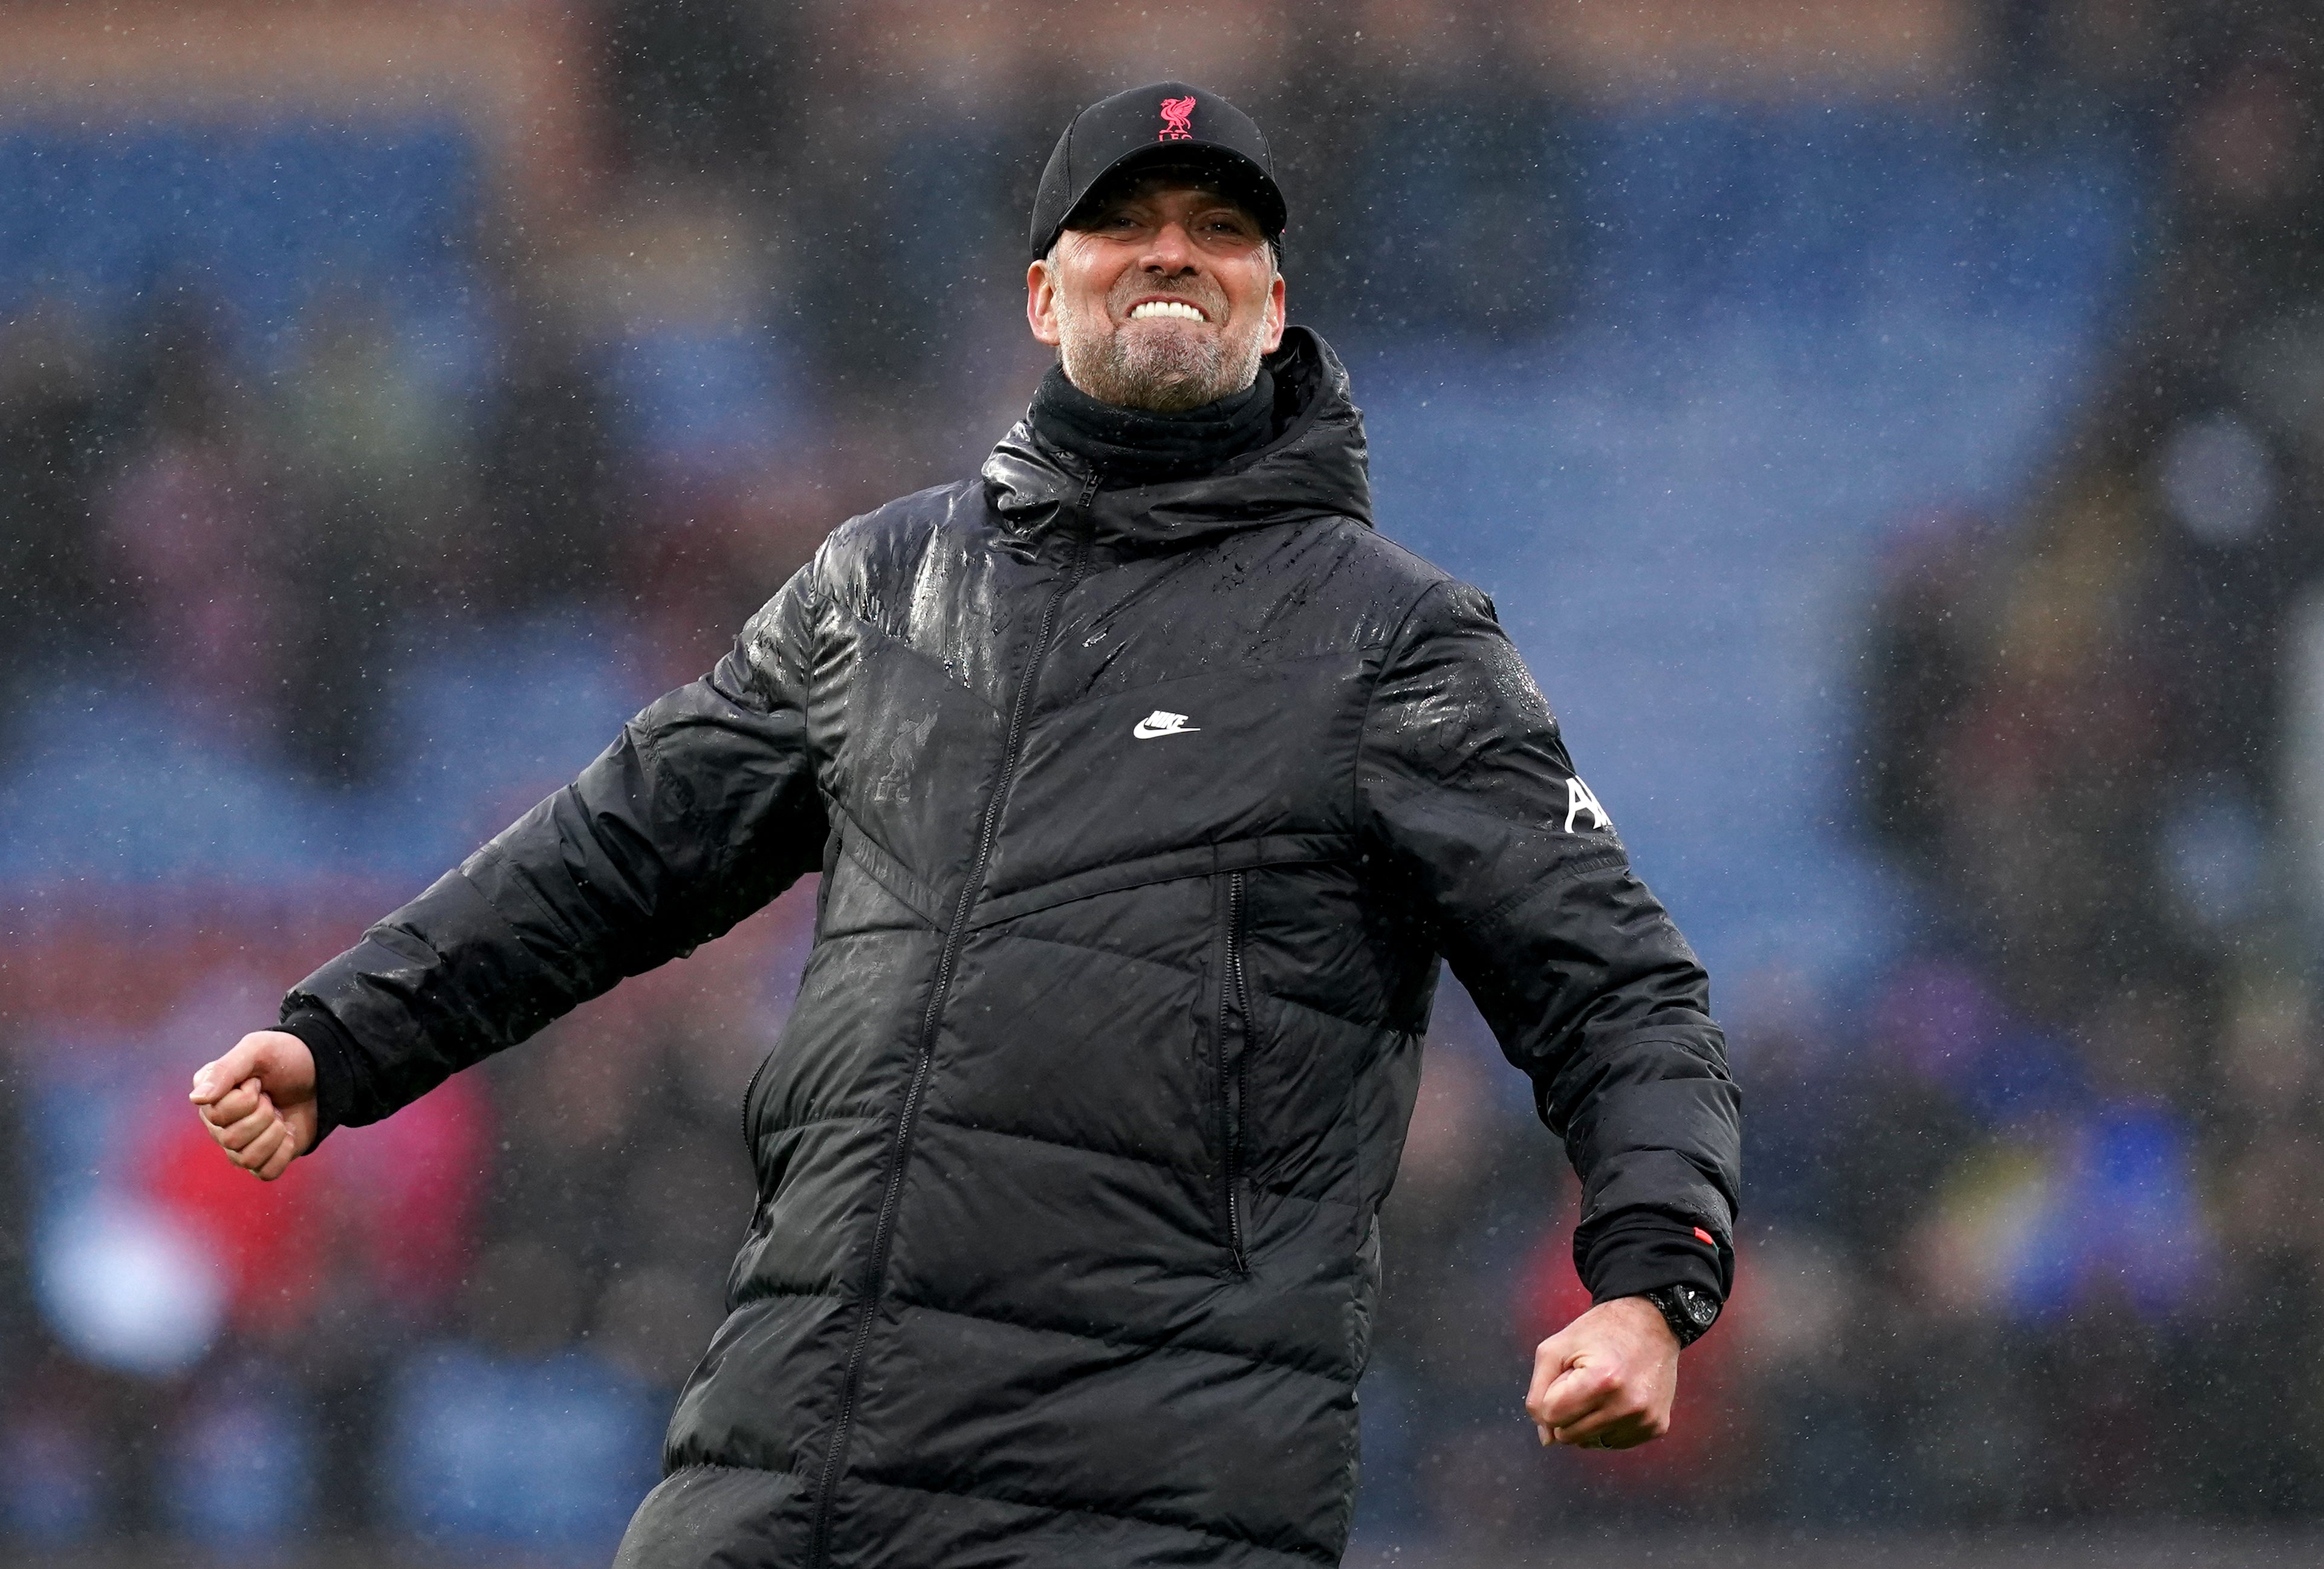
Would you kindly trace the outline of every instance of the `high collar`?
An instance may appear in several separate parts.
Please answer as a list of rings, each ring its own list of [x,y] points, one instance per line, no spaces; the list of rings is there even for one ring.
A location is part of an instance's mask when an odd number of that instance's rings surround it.
[[[1265,445],[1276,432],[1275,379],[1262,365],[1251,384],[1240,392],[1192,411],[1165,412],[1122,407],[1103,401],[1076,388],[1057,365],[1043,376],[1026,420],[1037,441],[1050,450],[1069,454],[1095,467],[1105,488],[1157,484],[1198,477],[1216,471],[1231,459]]]
[[[1371,521],[1365,434],[1344,367],[1323,339],[1310,329],[1293,326],[1266,364],[1285,402],[1296,411],[1273,440],[1197,477],[1116,489],[1097,489],[1099,475],[1087,461],[1037,441],[1028,422],[1021,421],[998,444],[981,471],[993,504],[1008,525],[1030,536],[1057,526],[1085,526],[1099,543],[1163,544],[1232,530],[1337,515],[1367,524]]]

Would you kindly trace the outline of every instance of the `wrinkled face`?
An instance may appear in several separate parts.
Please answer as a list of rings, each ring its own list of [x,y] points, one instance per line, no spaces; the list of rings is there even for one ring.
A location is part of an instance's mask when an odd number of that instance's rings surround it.
[[[1284,285],[1260,225],[1241,205],[1185,175],[1159,174],[1131,183],[1087,210],[1028,271],[1028,321],[1036,339],[1058,348],[1065,374],[1083,392],[1119,406],[1173,412],[1196,408],[1249,387],[1263,355],[1278,346],[1284,328]]]

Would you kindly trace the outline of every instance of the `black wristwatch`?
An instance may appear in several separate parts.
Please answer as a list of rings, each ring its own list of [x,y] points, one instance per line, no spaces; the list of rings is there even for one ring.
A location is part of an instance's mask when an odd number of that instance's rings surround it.
[[[1693,1343],[1714,1324],[1722,1307],[1719,1301],[1709,1293],[1697,1287],[1680,1283],[1639,1293],[1660,1312],[1683,1349]]]

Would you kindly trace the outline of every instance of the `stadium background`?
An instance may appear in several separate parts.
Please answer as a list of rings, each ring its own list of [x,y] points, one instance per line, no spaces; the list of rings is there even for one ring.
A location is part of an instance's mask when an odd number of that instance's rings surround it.
[[[733,1106],[783,1012],[807,934],[801,894],[261,1190],[215,1157],[181,1101],[189,1068],[271,1013],[281,990],[588,759],[641,700],[698,672],[834,522],[965,467],[1023,406],[1043,362],[1019,325],[1023,212],[1055,129],[1078,102],[1169,74],[1230,92],[1271,129],[1292,194],[1291,307],[1348,357],[1370,427],[1384,529],[1493,593],[1638,861],[1710,963],[1751,1115],[1739,1278],[1729,1321],[1687,1359],[1678,1435],[1629,1456],[1540,1454],[1517,1406],[1530,1343],[1575,1309],[1563,1160],[1474,1015],[1448,987],[1388,1236],[1357,1562],[1543,1563],[1607,1530],[1675,1545],[1986,1531],[2304,1531],[2324,1513],[2324,1208],[2314,944],[2324,892],[2324,51],[2306,7],[2101,0],[1617,0],[932,6],[899,0],[196,4],[0,9],[0,1556],[11,1562],[599,1562],[647,1484],[668,1400],[708,1334],[748,1192]]]

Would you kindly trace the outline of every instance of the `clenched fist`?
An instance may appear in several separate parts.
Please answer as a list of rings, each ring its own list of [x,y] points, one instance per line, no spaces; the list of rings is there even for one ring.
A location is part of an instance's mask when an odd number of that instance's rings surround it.
[[[1597,1305],[1539,1345],[1526,1406],[1545,1445],[1561,1442],[1587,1449],[1626,1449],[1663,1435],[1668,1430],[1676,1386],[1680,1344],[1658,1310],[1643,1297],[1629,1297]]]
[[[236,1165],[269,1182],[280,1177],[292,1160],[313,1146],[318,1125],[315,1066],[309,1048],[295,1036],[277,1029],[246,1034],[227,1052],[195,1073],[189,1096],[209,1133]]]

